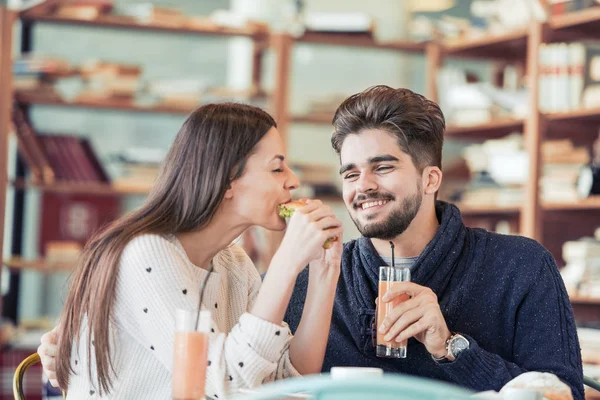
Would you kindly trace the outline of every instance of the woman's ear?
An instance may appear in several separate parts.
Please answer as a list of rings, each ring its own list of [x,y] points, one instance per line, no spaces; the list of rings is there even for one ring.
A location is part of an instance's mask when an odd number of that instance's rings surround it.
[[[225,199],[229,199],[233,198],[234,192],[234,184],[235,182],[231,183],[230,183],[228,188],[225,193],[224,198]]]
[[[423,173],[424,187],[424,193],[427,194],[433,195],[438,192],[439,189],[442,182],[443,174],[440,168],[433,166],[429,166],[424,169]]]

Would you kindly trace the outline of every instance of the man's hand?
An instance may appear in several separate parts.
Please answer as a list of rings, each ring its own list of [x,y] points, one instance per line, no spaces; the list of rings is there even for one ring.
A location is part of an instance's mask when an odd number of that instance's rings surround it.
[[[41,338],[41,344],[38,348],[37,352],[41,360],[44,372],[47,376],[51,385],[55,387],[59,387],[56,377],[56,356],[58,351],[58,347],[57,343],[58,339],[56,329],[57,331],[57,326],[54,329],[44,334]]]
[[[391,302],[397,297],[407,293],[411,298],[395,306],[378,328],[379,333],[385,334],[385,340],[401,342],[413,336],[425,346],[428,352],[436,358],[440,358],[447,355],[446,342],[451,335],[440,309],[436,295],[431,289],[409,282],[395,282],[382,299],[383,304]]]

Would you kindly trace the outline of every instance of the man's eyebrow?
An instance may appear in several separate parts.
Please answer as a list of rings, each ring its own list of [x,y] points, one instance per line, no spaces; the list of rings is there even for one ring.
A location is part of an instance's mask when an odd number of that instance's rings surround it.
[[[368,160],[368,164],[375,164],[381,162],[399,162],[400,160],[396,157],[392,155],[386,154],[387,155],[382,155],[373,157],[369,159]],[[349,170],[356,168],[356,164],[352,163],[351,163],[343,165],[340,169],[339,172],[340,176],[341,175]]]
[[[352,163],[348,164],[346,164],[341,167],[339,171],[340,176],[349,170],[356,168],[356,165]]]
[[[398,158],[392,155],[388,154],[384,155],[382,155],[373,157],[368,160],[368,164],[373,164],[381,162],[388,162],[393,161],[398,162],[399,160]]]

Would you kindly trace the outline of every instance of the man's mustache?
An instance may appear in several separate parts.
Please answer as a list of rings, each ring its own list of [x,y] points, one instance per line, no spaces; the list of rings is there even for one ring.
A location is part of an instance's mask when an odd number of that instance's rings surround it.
[[[359,195],[354,201],[353,203],[353,207],[356,208],[358,207],[358,203],[362,202],[366,200],[374,200],[380,201],[378,200],[385,201],[391,201],[396,200],[394,196],[390,194],[381,193],[377,192],[373,192],[373,193]]]

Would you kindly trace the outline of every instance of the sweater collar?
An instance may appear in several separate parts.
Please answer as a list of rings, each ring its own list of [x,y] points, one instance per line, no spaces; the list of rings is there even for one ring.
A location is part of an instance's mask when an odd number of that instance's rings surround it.
[[[437,293],[441,293],[445,287],[445,283],[454,272],[457,262],[462,254],[466,239],[466,229],[464,225],[458,208],[452,204],[441,201],[436,201],[436,214],[440,224],[434,237],[428,244],[418,258],[411,271],[411,281],[429,287]],[[385,264],[374,247],[370,239],[365,237],[361,237],[357,240],[361,263],[370,281],[374,283],[378,281],[378,267]]]

